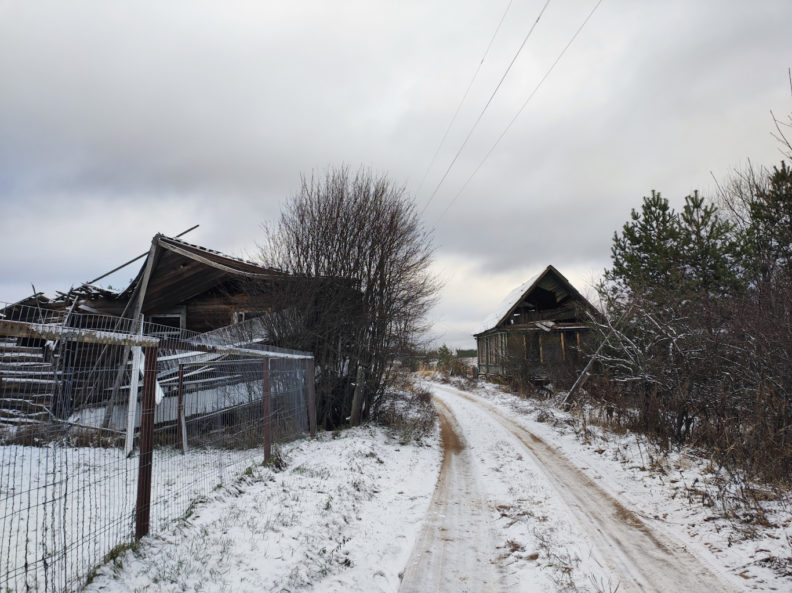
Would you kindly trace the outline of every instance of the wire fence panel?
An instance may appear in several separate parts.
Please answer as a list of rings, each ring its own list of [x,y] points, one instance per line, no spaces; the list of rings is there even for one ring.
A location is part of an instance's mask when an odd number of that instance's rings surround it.
[[[250,465],[267,457],[271,444],[298,437],[313,429],[311,422],[313,367],[310,355],[256,344],[256,324],[246,323],[202,335],[112,317],[18,306],[0,307],[0,591],[64,592],[79,589],[108,554],[150,530],[156,531],[187,512],[193,502],[240,475]],[[148,422],[143,409],[150,404],[153,419]]]

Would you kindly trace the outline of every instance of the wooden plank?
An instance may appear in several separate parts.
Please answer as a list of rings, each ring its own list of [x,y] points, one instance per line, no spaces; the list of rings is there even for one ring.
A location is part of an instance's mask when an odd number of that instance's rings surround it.
[[[140,347],[133,347],[132,369],[130,378],[129,393],[127,412],[127,428],[125,444],[125,454],[129,455],[133,449],[134,431],[134,426],[136,418],[136,412],[140,374],[141,356],[142,352]]]
[[[59,324],[46,324],[12,321],[0,319],[0,336],[31,338],[36,338],[44,340],[65,340],[84,343],[103,344],[121,346],[134,346],[149,347],[156,346],[159,342],[159,338],[115,332],[65,327]]]

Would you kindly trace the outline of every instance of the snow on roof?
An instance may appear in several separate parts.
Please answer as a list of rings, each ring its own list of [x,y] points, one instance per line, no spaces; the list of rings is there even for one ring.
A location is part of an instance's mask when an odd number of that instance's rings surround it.
[[[474,335],[484,332],[496,326],[522,296],[539,278],[546,270],[542,271],[533,275],[526,281],[511,291],[501,302],[496,308],[494,312],[487,316],[475,331]]]

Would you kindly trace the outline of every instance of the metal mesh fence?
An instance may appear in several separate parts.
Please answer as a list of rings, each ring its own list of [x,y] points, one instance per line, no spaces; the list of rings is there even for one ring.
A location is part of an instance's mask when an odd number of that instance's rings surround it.
[[[0,308],[0,591],[70,591],[80,588],[106,556],[151,529],[155,531],[186,512],[192,502],[240,475],[245,468],[268,457],[271,444],[300,436],[310,429],[313,363],[308,354],[267,347],[251,342],[259,329],[251,322],[202,335],[111,317],[17,306]]]

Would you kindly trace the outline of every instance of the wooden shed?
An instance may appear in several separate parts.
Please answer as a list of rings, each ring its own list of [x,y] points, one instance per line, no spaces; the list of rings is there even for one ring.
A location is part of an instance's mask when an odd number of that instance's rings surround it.
[[[479,375],[509,377],[518,371],[532,379],[541,380],[573,372],[583,366],[583,353],[589,330],[587,323],[593,315],[599,315],[594,306],[578,292],[564,276],[553,266],[548,266],[543,271],[510,293],[496,312],[487,318],[478,333],[474,334],[477,342]]]

